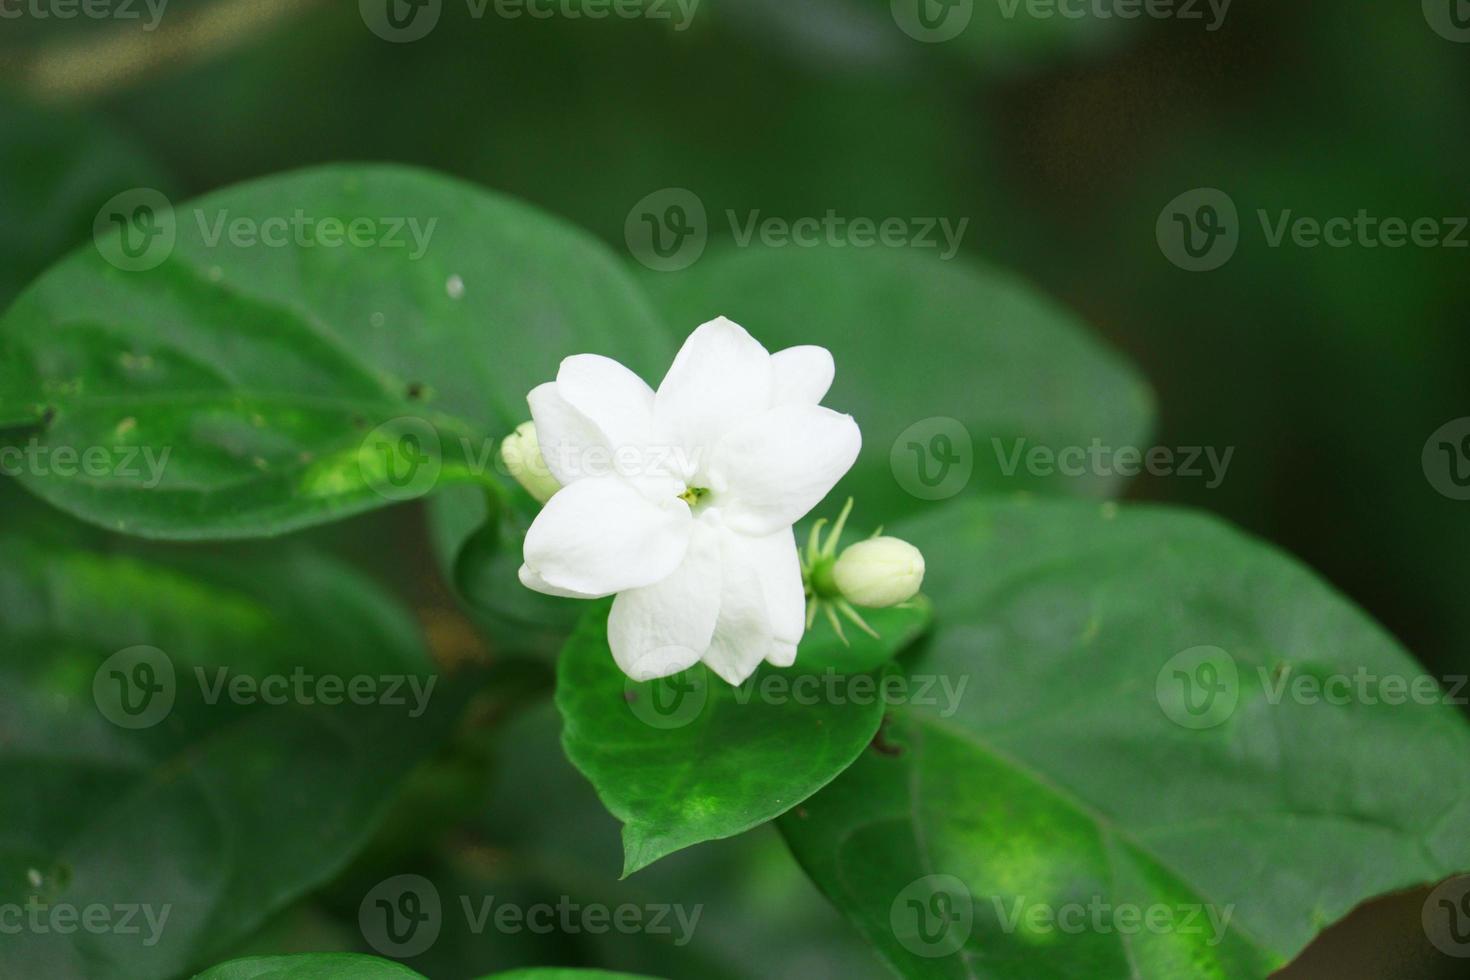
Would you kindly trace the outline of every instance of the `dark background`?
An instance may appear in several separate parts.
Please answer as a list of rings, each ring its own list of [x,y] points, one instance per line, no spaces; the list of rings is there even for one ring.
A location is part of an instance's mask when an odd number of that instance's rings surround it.
[[[1470,215],[1470,46],[1439,36],[1417,0],[1236,0],[1219,31],[1193,21],[994,18],[995,0],[980,0],[968,31],[946,44],[921,44],[898,29],[885,0],[702,0],[686,31],[659,20],[471,18],[464,0],[449,0],[433,33],[415,43],[389,44],[367,29],[354,0],[172,0],[156,32],[116,21],[0,20],[0,226],[0,303],[64,250],[86,240],[98,204],[127,186],[159,186],[176,201],[244,179],[330,160],[401,161],[445,171],[524,198],[585,226],[624,253],[623,225],[633,204],[661,187],[689,187],[710,207],[714,237],[725,235],[724,210],[792,218],[823,215],[969,218],[963,252],[1018,271],[1073,307],[1142,368],[1159,395],[1158,445],[1235,447],[1227,479],[1213,490],[1197,479],[1140,477],[1128,496],[1204,507],[1292,551],[1377,617],[1438,675],[1468,670],[1470,504],[1437,493],[1420,460],[1431,433],[1470,411],[1470,248],[1270,247],[1255,215],[1449,217]],[[765,836],[753,843],[711,846],[731,877],[755,874],[759,887],[732,905],[757,920],[774,901],[790,903],[785,946],[766,936],[764,957],[819,973],[864,955]],[[1424,944],[1417,923],[1422,894],[1381,901],[1325,934],[1290,977],[1460,977],[1459,967]],[[1181,193],[1210,186],[1227,192],[1241,210],[1241,246],[1213,273],[1187,273],[1169,262],[1154,236],[1159,213]],[[260,949],[332,947],[350,933],[327,895],[288,917]],[[448,976],[487,965],[480,950],[446,950],[416,967]],[[104,149],[42,157],[98,123],[110,130]],[[450,601],[419,584],[426,608],[450,621],[440,636],[459,636]],[[744,921],[725,921],[732,957],[739,955]],[[379,519],[411,540],[414,515]],[[651,958],[644,969],[681,969]],[[485,854],[466,844],[458,861]]]

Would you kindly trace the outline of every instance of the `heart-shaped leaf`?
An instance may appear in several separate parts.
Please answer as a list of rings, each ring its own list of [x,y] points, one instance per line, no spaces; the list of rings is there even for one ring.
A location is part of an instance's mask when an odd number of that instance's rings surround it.
[[[885,690],[877,673],[844,673],[827,667],[806,669],[799,654],[797,666],[783,671],[765,666],[739,688],[729,686],[701,664],[671,678],[643,683],[631,681],[616,667],[607,641],[607,604],[598,604],[583,618],[560,656],[556,699],[565,723],[563,743],[570,760],[590,779],[607,808],[624,823],[625,876],[691,844],[733,836],[770,820],[801,802],[847,767],[872,738],[883,715]],[[899,630],[890,642],[900,643],[910,635]]]
[[[529,416],[524,396],[570,352],[614,355],[635,368],[673,349],[635,285],[606,247],[554,218],[459,181],[399,167],[338,165],[243,184],[177,207],[146,190],[111,205],[113,232],[52,268],[21,296],[0,323],[0,356],[13,380],[0,391],[0,419],[32,419],[41,462],[19,468],[19,479],[48,501],[86,519],[128,533],[160,538],[228,538],[276,534],[422,495],[443,483],[489,479],[495,438]]]
[[[938,609],[936,627],[905,666],[910,674],[968,678],[967,693],[948,712],[910,703],[895,711],[882,739],[835,782],[779,823],[811,876],[903,976],[920,978],[1094,978],[1262,977],[1289,961],[1325,926],[1368,897],[1445,877],[1470,865],[1470,731],[1433,680],[1373,622],[1292,560],[1211,520],[1172,510],[1039,502],[952,504],[894,529],[929,555],[927,587]]]

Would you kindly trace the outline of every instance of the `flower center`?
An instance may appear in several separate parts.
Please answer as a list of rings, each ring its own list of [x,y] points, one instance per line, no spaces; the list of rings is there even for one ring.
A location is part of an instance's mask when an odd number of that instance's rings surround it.
[[[688,504],[692,510],[698,510],[705,499],[710,493],[709,488],[699,487],[690,487],[683,493],[679,495],[679,498]]]

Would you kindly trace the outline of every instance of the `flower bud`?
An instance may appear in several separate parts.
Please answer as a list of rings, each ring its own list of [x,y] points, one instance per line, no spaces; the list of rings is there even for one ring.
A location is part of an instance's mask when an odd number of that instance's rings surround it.
[[[903,603],[917,594],[922,584],[925,572],[925,561],[920,551],[909,543],[893,537],[877,537],[859,542],[845,549],[832,568],[832,578],[841,595],[850,602],[862,607],[881,608]]]
[[[562,487],[551,474],[540,449],[538,437],[534,422],[528,421],[518,426],[514,432],[503,440],[500,449],[501,457],[508,471],[527,492],[540,503],[544,503]]]

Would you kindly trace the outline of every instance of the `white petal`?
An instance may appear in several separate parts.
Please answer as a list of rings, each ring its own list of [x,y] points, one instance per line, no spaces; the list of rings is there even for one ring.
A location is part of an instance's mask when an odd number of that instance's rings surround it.
[[[828,392],[835,377],[835,363],[829,350],[819,346],[797,346],[780,351],[771,356],[774,375],[773,404],[819,404]]]
[[[766,537],[745,539],[746,549],[762,588],[775,645],[765,658],[778,667],[789,667],[794,663],[798,646],[805,632],[805,594],[795,536],[789,528]]]
[[[749,420],[730,432],[715,448],[710,463],[711,480],[726,522],[736,531],[755,536],[768,535],[792,525],[818,504],[853,465],[861,447],[861,434],[853,418],[819,406],[789,405],[778,407]]]
[[[579,592],[572,590],[559,588],[550,584],[528,566],[523,564],[519,571],[519,578],[522,584],[528,588],[547,595],[563,598],[588,599],[604,598],[606,594],[592,594]]]
[[[585,354],[566,358],[561,364],[557,379],[558,390],[565,401],[587,418],[602,434],[608,447],[613,448],[647,445],[651,437],[654,393],[647,383],[617,361],[597,355]]]
[[[768,351],[740,326],[723,317],[698,327],[686,341],[659,388],[655,400],[655,414],[661,431],[675,444],[695,451],[713,446],[719,437],[742,419],[770,408],[774,372]]]
[[[599,455],[611,461],[605,436],[592,421],[564,398],[556,382],[548,382],[532,390],[527,399],[536,428],[537,438],[543,457],[552,475],[563,486],[567,486],[589,475],[589,461],[595,462]]]
[[[703,657],[704,663],[729,684],[738,685],[744,682],[776,648],[758,568],[745,539],[725,528],[718,530],[721,548],[722,585],[719,615],[710,645]]]
[[[669,576],[656,584],[620,593],[614,601],[608,623],[608,637],[615,662],[630,678],[641,681],[675,674],[697,663],[710,645],[719,611],[721,598],[721,558],[717,531],[697,523],[684,562]]]
[[[615,478],[582,479],[565,487],[547,502],[527,533],[524,548],[525,563],[541,580],[558,589],[603,596],[655,583],[671,574],[684,559],[693,523],[687,506],[673,498],[667,507],[656,506],[625,481]]]

